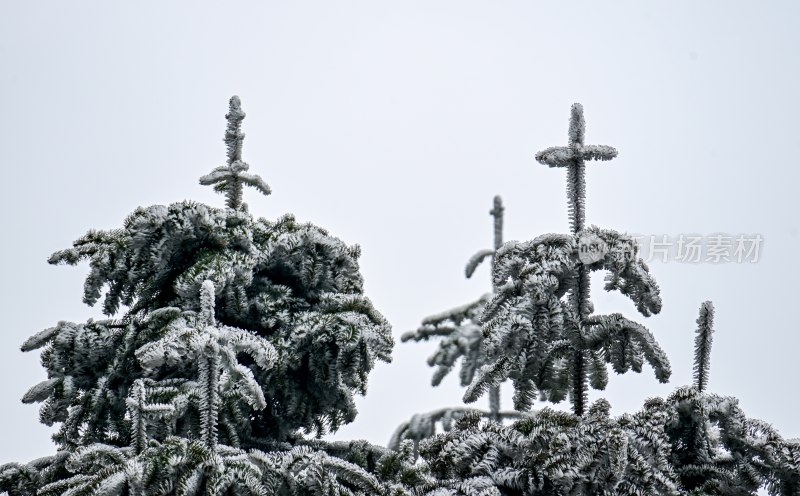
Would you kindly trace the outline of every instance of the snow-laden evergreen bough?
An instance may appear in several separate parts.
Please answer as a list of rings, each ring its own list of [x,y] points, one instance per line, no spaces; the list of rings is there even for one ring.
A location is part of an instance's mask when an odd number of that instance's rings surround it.
[[[668,440],[664,432],[665,413],[649,404],[639,413],[614,419],[609,416],[610,405],[604,400],[597,400],[582,417],[546,408],[506,426],[492,421],[481,422],[477,415],[467,415],[458,421],[454,430],[421,443],[421,452],[436,477],[460,481],[444,493],[450,495],[474,494],[505,495],[674,494],[678,493],[676,481],[668,460]]]

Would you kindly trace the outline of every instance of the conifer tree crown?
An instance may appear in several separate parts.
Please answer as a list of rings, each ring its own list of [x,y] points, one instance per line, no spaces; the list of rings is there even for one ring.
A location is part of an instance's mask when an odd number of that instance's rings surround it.
[[[241,100],[234,96],[230,101],[225,138],[228,162],[200,179],[226,195],[227,210],[188,201],[137,208],[119,229],[89,232],[69,248],[51,255],[49,263],[74,265],[85,260],[91,265],[84,289],[84,301],[91,305],[101,301],[109,319],[82,323],[61,322],[24,342],[23,351],[41,349],[48,379],[30,389],[23,401],[42,402],[40,417],[46,425],[60,424],[55,439],[59,454],[27,468],[33,489],[41,494],[114,494],[126,487],[134,493],[214,494],[238,480],[257,494],[270,494],[267,473],[279,467],[285,450],[302,444],[304,433],[321,435],[355,419],[354,393],[366,393],[367,376],[378,360],[389,362],[393,341],[388,323],[365,296],[358,264],[359,251],[312,224],[300,224],[289,214],[275,221],[252,218],[242,200],[243,185],[249,185],[268,195],[270,187],[242,161]],[[310,449],[286,456],[303,458],[307,455],[329,464],[327,454]],[[346,476],[370,478],[360,467],[340,468]],[[283,447],[277,460],[257,453]],[[186,466],[162,460],[182,456]]]

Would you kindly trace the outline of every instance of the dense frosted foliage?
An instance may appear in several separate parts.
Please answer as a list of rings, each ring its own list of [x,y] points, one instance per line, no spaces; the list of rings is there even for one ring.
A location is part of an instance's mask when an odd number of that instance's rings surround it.
[[[764,422],[747,418],[739,408],[735,398],[704,394],[691,387],[682,387],[665,400],[658,398],[647,400],[642,410],[614,418],[609,416],[609,404],[599,399],[582,416],[545,409],[527,415],[508,426],[482,420],[475,414],[464,415],[449,432],[422,442],[419,451],[435,477],[454,482],[436,495],[587,495],[754,495],[761,485],[776,495],[796,495],[800,489],[800,445],[797,441],[785,440]]]
[[[49,378],[31,387],[21,400],[40,404],[40,421],[56,427],[54,456],[0,466],[0,490],[12,496],[153,495],[362,496],[753,495],[762,487],[773,495],[800,495],[800,441],[784,439],[765,422],[747,418],[735,399],[707,392],[713,328],[713,304],[701,304],[695,343],[694,385],[680,387],[665,399],[649,398],[639,412],[612,417],[606,399],[587,404],[586,387],[605,388],[608,370],[641,372],[646,361],[662,382],[671,375],[667,357],[648,329],[620,314],[597,315],[589,298],[589,274],[606,271],[605,290],[623,293],[644,317],[661,311],[659,291],[630,236],[584,224],[584,161],[613,159],[617,151],[610,147],[584,145],[585,124],[581,105],[572,106],[568,147],[550,148],[536,155],[540,163],[567,168],[571,234],[546,234],[530,241],[502,243],[503,209],[499,196],[494,202],[494,247],[477,252],[465,266],[469,278],[483,261],[492,262],[492,292],[474,302],[424,319],[420,328],[403,336],[403,341],[441,339],[428,364],[435,367],[433,386],[458,366],[468,402],[488,391],[489,411],[460,406],[419,413],[396,429],[387,449],[363,441],[327,442],[318,437],[355,419],[354,394],[365,394],[368,375],[377,361],[389,361],[393,343],[388,323],[364,295],[357,260],[360,252],[315,226],[297,222],[290,214],[274,221],[252,218],[242,200],[245,185],[268,195],[270,187],[242,161],[241,102],[231,98],[225,136],[229,161],[200,180],[227,196],[225,210],[189,202],[136,209],[119,230],[92,231],[49,259],[53,264],[89,262],[83,299],[90,305],[101,303],[107,319],[82,323],[62,322],[27,339],[21,350],[39,350]],[[570,395],[574,413],[531,409],[535,398],[558,402]],[[513,411],[500,411],[499,384],[509,379],[514,387]]]
[[[422,450],[437,477],[463,478],[465,486],[484,486],[492,488],[487,494],[676,494],[676,487],[667,458],[668,441],[663,429],[664,413],[652,408],[646,408],[636,415],[610,419],[608,403],[601,399],[592,406],[584,417],[545,409],[508,426],[477,421],[475,417],[464,417],[453,431],[426,444]],[[464,490],[448,494],[471,494]],[[646,478],[641,477],[642,472],[648,473]]]
[[[282,437],[300,427],[321,432],[352,420],[355,414],[351,393],[366,391],[366,376],[376,360],[388,361],[392,343],[388,324],[362,293],[362,283],[357,264],[358,249],[349,247],[316,226],[297,223],[290,215],[273,222],[262,219],[255,220],[242,211],[222,210],[188,202],[136,210],[127,220],[123,229],[111,232],[91,233],[77,241],[74,248],[55,254],[50,261],[75,263],[87,258],[92,268],[84,290],[87,303],[97,302],[105,285],[108,289],[102,302],[107,313],[115,312],[121,304],[131,307],[123,324],[94,323],[72,326],[88,344],[99,333],[110,354],[98,356],[95,347],[80,346],[77,350],[54,347],[51,355],[81,353],[81,349],[93,349],[86,365],[98,374],[121,359],[126,373],[137,373],[141,366],[133,352],[155,337],[182,309],[199,310],[202,281],[212,280],[216,288],[216,318],[221,324],[246,329],[268,343],[280,355],[278,367],[267,376],[259,369],[254,370],[271,401],[252,424],[256,437]],[[120,325],[114,333],[87,330],[110,325]],[[130,345],[130,352],[122,357],[116,352],[122,342]]]

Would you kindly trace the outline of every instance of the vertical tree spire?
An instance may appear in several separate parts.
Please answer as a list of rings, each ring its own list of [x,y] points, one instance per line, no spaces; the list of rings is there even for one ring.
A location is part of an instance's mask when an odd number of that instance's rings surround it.
[[[585,160],[611,160],[617,156],[617,149],[604,145],[585,145],[585,122],[583,114],[583,106],[579,103],[572,104],[568,137],[568,147],[551,147],[541,151],[535,155],[536,160],[551,167],[563,167],[567,169],[567,190],[570,222],[573,233],[577,233],[584,228],[585,220]]]
[[[502,245],[503,233],[502,235],[503,223],[503,215],[504,209],[501,197],[498,195],[494,197],[494,204],[493,209],[489,212],[494,218],[494,251],[496,252]],[[495,421],[499,421],[500,403],[500,384],[490,386],[489,391],[489,406],[491,419]],[[493,276],[492,283],[493,292],[497,292],[497,288]]]
[[[499,195],[495,195],[493,203],[493,209],[488,212],[494,219],[494,241],[492,250],[483,250],[475,254],[469,261],[466,267],[466,277],[470,278],[479,264],[487,257],[493,260],[495,253],[502,245],[503,216],[504,208],[502,204],[502,199]],[[489,398],[490,418],[495,421],[499,421],[500,417],[500,385],[493,385],[489,387]],[[492,292],[497,293],[497,287],[492,276]]]
[[[713,338],[713,324],[714,308],[711,301],[706,301],[701,304],[697,321],[698,327],[696,331],[694,361],[694,374],[695,386],[699,391],[703,391],[707,387],[709,372],[711,347]]]
[[[494,208],[489,212],[494,218],[494,249],[497,250],[502,246],[503,240],[502,230],[503,228],[503,216],[504,208],[502,204],[502,198],[498,195],[494,197]]]
[[[245,209],[246,205],[242,200],[244,184],[254,187],[265,195],[269,195],[272,191],[259,175],[247,173],[250,165],[241,160],[243,143],[245,135],[241,128],[241,123],[247,114],[241,109],[241,103],[238,96],[232,96],[229,102],[229,111],[226,115],[227,125],[224,139],[227,149],[227,165],[215,168],[212,172],[200,178],[200,185],[214,185],[215,191],[226,194],[226,205],[233,210]]]
[[[617,150],[612,147],[604,145],[585,145],[585,123],[582,104],[576,103],[571,106],[570,122],[568,133],[568,147],[551,147],[539,152],[535,156],[536,160],[551,167],[563,167],[567,169],[567,185],[568,209],[571,229],[573,234],[577,234],[585,228],[585,160],[610,160],[617,156]],[[575,335],[574,339],[580,342],[584,337],[585,322],[590,313],[589,296],[589,271],[583,263],[577,265],[577,278],[574,289],[571,293],[573,305],[576,315],[573,321]],[[587,370],[588,366],[588,358],[585,351],[575,353],[572,368],[572,395],[573,409],[576,415],[582,415],[588,400]]]

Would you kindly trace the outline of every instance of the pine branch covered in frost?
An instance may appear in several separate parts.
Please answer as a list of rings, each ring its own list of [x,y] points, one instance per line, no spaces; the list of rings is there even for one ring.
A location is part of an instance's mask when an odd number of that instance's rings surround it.
[[[653,369],[657,378],[662,382],[666,382],[671,374],[671,369],[666,354],[657,343],[651,332],[641,325],[616,313],[611,315],[591,316],[587,320],[588,329],[585,336],[586,343],[590,349],[600,351],[607,362],[611,364],[615,372],[620,374],[632,369],[636,372],[641,372],[642,358],[646,359]]]
[[[229,401],[237,398],[255,410],[263,410],[267,405],[263,391],[252,369],[241,364],[238,356],[247,354],[262,373],[269,373],[279,361],[277,351],[269,342],[241,329],[215,325],[214,308],[215,297],[213,284],[208,280],[202,284],[200,299],[202,306],[199,313],[186,312],[169,323],[162,338],[148,343],[137,350],[136,355],[147,375],[158,375],[163,373],[164,367],[191,367],[196,363],[198,390],[196,398],[199,413],[200,437],[208,448],[213,450],[217,442],[217,430],[220,417],[223,400],[229,397],[228,410],[234,416],[227,422],[234,423],[249,413]]]
[[[746,494],[755,494],[760,487],[766,486],[770,494],[793,494],[786,489],[797,490],[800,477],[798,465],[789,463],[780,455],[791,450],[791,443],[782,439],[768,423],[746,417],[739,407],[737,399],[701,392],[695,387],[681,387],[670,395],[664,404],[672,413],[666,425],[666,431],[672,446],[671,460],[684,490],[727,495]]]
[[[394,432],[387,446],[390,450],[399,450],[403,442],[412,440],[414,447],[414,454],[416,458],[419,442],[432,436],[439,432],[448,432],[457,420],[467,414],[475,414],[489,419],[493,419],[492,413],[472,408],[454,408],[444,408],[421,414],[416,414],[408,421],[401,424]],[[510,411],[506,412],[499,412],[500,419],[517,419],[522,415],[518,412]]]
[[[22,398],[22,403],[31,403],[44,401],[46,399],[54,392],[55,388],[62,381],[57,378],[52,378],[41,382],[29,389]]]
[[[247,207],[242,201],[244,185],[252,186],[265,195],[269,195],[271,191],[270,187],[257,175],[248,173],[249,165],[242,161],[242,147],[245,134],[241,130],[241,122],[246,114],[242,111],[239,96],[233,96],[229,103],[229,112],[225,115],[228,122],[224,140],[226,144],[228,160],[227,165],[215,168],[212,172],[200,178],[200,185],[214,185],[215,191],[226,194],[226,203],[229,208],[236,210]]]
[[[435,484],[430,477],[425,475],[424,468],[414,464],[404,453],[390,452],[372,447],[366,451],[375,452],[375,457],[365,454],[364,445],[350,445],[346,451],[347,458],[331,454],[340,448],[329,443],[316,441],[314,446],[296,446],[288,451],[264,453],[253,452],[251,456],[263,469],[265,477],[272,482],[268,487],[270,494],[294,494],[325,495],[334,494],[370,496],[380,494],[389,494],[403,496],[422,494],[419,490]]]
[[[466,277],[470,278],[479,265],[488,257],[490,257],[494,254],[494,250],[485,249],[478,252],[471,257],[466,266],[465,271]]]
[[[585,265],[590,271],[603,270],[609,271],[605,278],[606,283],[604,287],[606,291],[617,291],[626,296],[636,305],[637,311],[646,317],[657,314],[661,311],[662,305],[659,286],[650,273],[647,264],[639,257],[638,246],[634,238],[629,235],[608,229],[601,229],[595,226],[591,226],[578,236],[578,240],[587,238],[599,240],[604,248],[604,255],[594,262]]]
[[[127,431],[121,417],[111,421],[111,428],[108,421],[115,417],[111,412],[125,413],[125,397],[112,398],[112,389],[126,379],[130,370],[121,365],[122,360],[113,360],[114,355],[125,356],[133,351],[130,339],[131,328],[125,324],[114,320],[98,321],[91,320],[84,324],[60,322],[58,326],[47,330],[45,340],[40,333],[34,346],[30,339],[23,348],[28,349],[44,346],[41,358],[50,379],[31,388],[22,400],[26,402],[43,402],[40,412],[40,420],[48,426],[60,421],[61,426],[54,438],[58,443],[79,443],[82,439],[90,442],[102,440],[95,437],[98,431],[111,432]]]
[[[471,382],[475,372],[483,360],[481,344],[483,339],[479,321],[486,303],[491,298],[491,294],[486,294],[476,301],[424,319],[422,325],[415,331],[408,332],[402,335],[401,341],[426,341],[432,337],[443,337],[439,349],[428,360],[428,365],[438,367],[432,379],[432,386],[438,386],[442,380],[452,369],[458,360],[461,359],[461,383],[464,387]]]
[[[137,454],[131,451],[103,445],[93,445],[79,449],[68,459],[67,466],[72,472],[91,475],[66,479],[43,486],[41,494],[60,494],[66,488],[65,494],[109,495],[118,494],[148,495],[153,494],[183,494],[187,495],[230,494],[266,495],[271,494],[264,483],[262,468],[243,451],[222,446],[217,454],[199,442],[171,436],[162,444],[156,444]]]
[[[766,487],[770,494],[774,495],[795,494],[800,494],[800,442],[797,440],[784,440],[779,438],[775,441],[771,442],[766,451],[768,455],[767,461],[766,480],[767,480]]]
[[[391,452],[381,448],[355,443],[345,447],[320,441],[310,441],[314,446],[297,446],[264,451],[252,449],[248,451],[223,445],[211,449],[202,442],[179,437],[169,437],[161,443],[151,443],[144,451],[137,453],[130,449],[98,444],[78,449],[66,462],[66,468],[72,473],[80,473],[42,486],[42,495],[59,494],[182,494],[186,495],[233,494],[251,495],[298,494],[313,496],[327,496],[331,494],[362,496],[381,494],[408,496],[427,493],[426,488],[436,487],[437,482],[427,474],[424,465],[414,463],[407,453]]]
[[[713,324],[714,308],[712,302],[706,301],[701,304],[699,315],[697,321],[698,327],[696,331],[694,361],[694,374],[695,386],[699,391],[703,391],[708,383],[710,356],[711,348],[713,337]]]
[[[174,412],[174,406],[169,404],[157,403],[149,403],[147,400],[147,392],[144,381],[139,378],[134,384],[127,400],[128,412],[130,418],[131,428],[131,447],[135,453],[140,453],[146,448],[148,441],[146,416],[149,414],[166,414]]]
[[[12,463],[8,463],[0,466],[0,490],[6,491],[9,496],[24,496],[36,494],[36,489],[41,486],[41,477],[38,470],[28,464]]]

